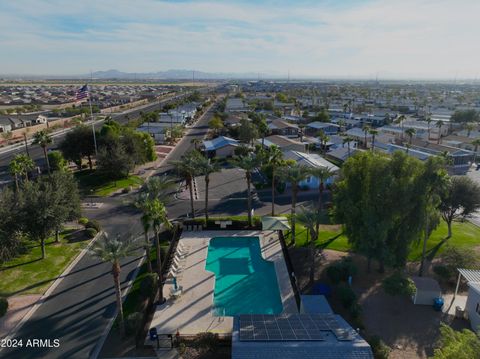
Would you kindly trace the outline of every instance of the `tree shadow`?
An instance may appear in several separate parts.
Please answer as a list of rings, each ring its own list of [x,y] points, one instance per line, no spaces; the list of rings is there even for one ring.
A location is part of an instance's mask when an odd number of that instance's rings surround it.
[[[317,245],[316,247],[322,250],[326,249],[328,246],[341,236],[343,235],[343,232],[340,232],[340,233],[331,238],[328,239],[328,240]]]

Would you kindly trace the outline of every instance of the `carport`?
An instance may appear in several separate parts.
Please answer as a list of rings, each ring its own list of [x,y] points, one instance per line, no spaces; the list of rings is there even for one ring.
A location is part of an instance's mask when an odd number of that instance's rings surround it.
[[[433,305],[435,299],[441,297],[442,295],[441,289],[437,281],[431,278],[421,277],[412,277],[413,282],[415,283],[416,291],[412,298],[414,304],[423,305]]]
[[[459,287],[462,275],[469,284],[471,282],[476,283],[480,283],[480,270],[467,269],[457,268],[458,272],[459,272],[455,291],[454,295],[454,299],[455,298],[458,292]]]

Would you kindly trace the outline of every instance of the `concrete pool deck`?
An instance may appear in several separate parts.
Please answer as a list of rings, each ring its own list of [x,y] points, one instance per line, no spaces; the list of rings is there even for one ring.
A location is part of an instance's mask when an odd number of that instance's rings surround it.
[[[233,317],[222,317],[214,316],[212,312],[213,308],[215,275],[205,269],[208,247],[210,239],[216,237],[255,236],[260,238],[261,251],[263,258],[274,263],[283,307],[283,312],[294,313],[298,312],[285,261],[277,233],[270,231],[265,232],[259,231],[213,231],[191,232],[184,231],[178,244],[188,248],[182,278],[178,280],[178,285],[182,287],[182,295],[176,299],[170,298],[170,293],[173,287],[169,279],[164,287],[164,294],[167,299],[166,303],[156,308],[150,327],[156,327],[159,334],[174,334],[178,331],[182,334],[190,335],[203,332],[224,333],[231,333],[233,328]]]

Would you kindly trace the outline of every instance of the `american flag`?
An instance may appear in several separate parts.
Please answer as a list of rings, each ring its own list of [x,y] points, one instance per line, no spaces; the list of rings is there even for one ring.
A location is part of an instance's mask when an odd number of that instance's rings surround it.
[[[89,94],[88,89],[88,85],[86,84],[80,88],[76,93],[76,95],[75,100],[78,101],[82,100],[86,98],[88,98]]]

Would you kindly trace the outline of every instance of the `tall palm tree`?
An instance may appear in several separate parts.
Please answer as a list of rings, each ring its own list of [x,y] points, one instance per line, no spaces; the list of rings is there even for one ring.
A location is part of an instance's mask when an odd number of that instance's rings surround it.
[[[24,154],[20,154],[15,156],[13,160],[10,163],[9,168],[10,172],[15,178],[16,189],[19,190],[19,181],[20,177],[24,176],[24,181],[28,181],[28,172],[34,168],[34,163],[32,159]]]
[[[474,156],[473,163],[476,163],[476,160],[478,148],[480,145],[480,138],[474,140],[470,143],[474,146]]]
[[[428,140],[430,140],[431,124],[433,120],[432,119],[429,115],[428,115],[426,119],[427,125],[428,136]]]
[[[343,146],[346,142],[348,151],[348,157],[350,157],[350,144],[353,140],[354,141],[353,137],[349,136],[345,136],[342,141]]]
[[[120,273],[121,271],[120,260],[128,256],[134,248],[135,242],[130,239],[123,241],[118,236],[114,239],[109,237],[105,232],[102,237],[94,243],[90,251],[90,253],[104,262],[110,262],[112,265],[112,272],[114,283],[117,307],[119,315],[119,324],[121,336],[125,336],[124,316],[122,302],[122,295],[120,283]]]
[[[409,143],[411,146],[413,137],[415,135],[416,131],[414,128],[409,128],[405,130],[405,134],[409,137]]]
[[[195,150],[198,150],[198,146],[203,143],[202,142],[199,138],[194,138],[189,142],[194,145]]]
[[[143,186],[141,191],[146,194],[148,198],[153,199],[157,198],[164,203],[167,203],[171,197],[168,192],[174,185],[172,178],[168,176],[155,176],[149,178]]]
[[[220,171],[220,166],[216,163],[210,159],[202,156],[199,156],[196,163],[200,174],[204,175],[205,185],[205,221],[207,225],[209,217],[208,213],[208,208],[210,175],[216,172]]]
[[[326,152],[326,147],[327,143],[329,140],[330,139],[328,135],[326,135],[324,131],[319,131],[318,136],[321,143],[322,151],[323,154],[327,153]]]
[[[323,206],[322,202],[324,189],[325,189],[325,182],[334,175],[334,173],[330,167],[315,167],[317,168],[313,168],[309,169],[309,174],[319,179],[319,192],[318,207],[320,211],[322,210]]]
[[[306,227],[310,235],[309,245],[310,259],[310,286],[314,286],[313,285],[315,274],[315,243],[318,239],[321,220],[321,212],[314,209],[312,205],[308,207],[302,207],[301,212],[297,215],[297,219]]]
[[[346,121],[344,119],[340,119],[338,122],[340,132],[343,132],[345,129],[346,125]]]
[[[367,135],[372,128],[368,124],[364,124],[366,125],[363,125],[362,130],[364,133],[364,144],[365,148],[369,148],[368,147]]]
[[[144,232],[144,238],[145,242],[144,244],[145,256],[147,264],[147,268],[150,273],[153,271],[150,259],[150,249],[149,232],[151,228],[152,220],[150,209],[150,200],[146,194],[140,194],[134,203],[134,206],[139,209],[142,213],[140,219]]]
[[[285,181],[290,183],[292,190],[291,211],[292,233],[292,242],[295,246],[295,239],[296,232],[295,228],[296,218],[296,204],[298,192],[298,183],[306,179],[309,175],[309,170],[306,166],[295,163],[296,164],[286,167],[282,168],[279,173],[281,178]]]
[[[375,147],[375,140],[377,133],[378,135],[378,130],[374,129],[370,129],[372,130],[369,130],[369,134],[372,135],[372,151],[374,151]]]
[[[439,120],[438,122],[437,120],[436,126],[438,129],[438,135],[437,144],[439,144],[442,136],[441,130],[444,124],[445,123],[441,120]]]
[[[43,149],[45,160],[46,160],[47,168],[49,174],[51,173],[49,161],[47,153],[47,149],[48,145],[52,143],[52,139],[45,130],[43,130],[34,134],[33,139],[33,144],[38,144]]]
[[[279,147],[274,145],[271,145],[266,149],[265,154],[265,164],[270,166],[272,174],[271,184],[272,190],[271,195],[272,193],[272,216],[276,215],[275,214],[275,179],[277,170],[281,165],[283,161],[283,154]]]
[[[475,129],[475,125],[472,123],[467,123],[465,126],[465,127],[467,130],[467,137],[470,137],[471,132]]]
[[[404,126],[404,122],[406,118],[404,115],[401,115],[393,122],[400,125],[401,127],[401,139],[403,142]]]
[[[149,207],[149,215],[151,219],[155,236],[156,257],[157,271],[158,276],[159,280],[159,302],[163,304],[163,287],[162,264],[161,256],[160,239],[160,231],[162,224],[168,229],[172,228],[172,224],[170,223],[165,205],[158,199],[154,199],[150,200]]]
[[[231,161],[233,165],[237,166],[245,171],[245,176],[247,183],[247,198],[248,214],[248,218],[249,226],[253,226],[252,219],[252,204],[251,185],[252,173],[255,169],[259,167],[260,163],[257,157],[251,154],[250,155],[242,156],[235,158]]]
[[[175,168],[177,172],[185,181],[186,185],[189,189],[190,200],[191,212],[192,218],[195,218],[194,197],[193,190],[193,183],[194,179],[198,172],[195,161],[195,157],[199,156],[198,152],[194,151],[192,151],[183,156],[182,156],[180,160],[171,162]]]

